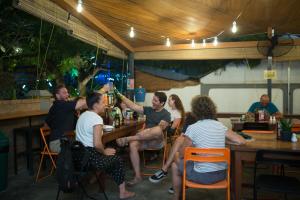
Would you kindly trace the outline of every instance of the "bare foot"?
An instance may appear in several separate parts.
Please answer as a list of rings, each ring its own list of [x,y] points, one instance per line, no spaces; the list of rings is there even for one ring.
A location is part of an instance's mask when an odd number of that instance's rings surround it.
[[[118,146],[123,147],[127,145],[128,145],[128,138],[126,137],[121,137],[123,138],[118,138],[116,141],[118,145]]]
[[[125,199],[129,199],[135,196],[135,194],[136,193],[125,190],[125,192],[121,193],[120,194],[119,198],[124,200]]]
[[[127,183],[129,186],[133,186],[141,182],[142,180],[142,178],[138,178],[136,177],[132,180],[127,182]]]

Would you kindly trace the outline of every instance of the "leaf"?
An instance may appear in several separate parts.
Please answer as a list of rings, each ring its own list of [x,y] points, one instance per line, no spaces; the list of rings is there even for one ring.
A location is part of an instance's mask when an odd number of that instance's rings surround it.
[[[3,45],[0,44],[0,47],[1,51],[5,53],[6,51],[6,50]]]

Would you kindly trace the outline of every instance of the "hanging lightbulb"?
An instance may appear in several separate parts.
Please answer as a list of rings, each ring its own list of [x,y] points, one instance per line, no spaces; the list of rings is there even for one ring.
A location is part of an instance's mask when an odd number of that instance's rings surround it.
[[[77,9],[76,7],[77,11],[77,12],[81,13],[83,9],[82,4],[82,0],[78,0]]]
[[[217,37],[214,37],[213,45],[216,46],[218,45],[218,41]]]
[[[166,42],[166,46],[169,47],[171,46],[171,43],[169,38],[167,38]]]
[[[191,47],[194,48],[195,48],[195,43],[193,38],[191,42]]]
[[[231,29],[232,33],[236,33],[237,32],[237,28],[236,23],[234,20],[233,25]]]
[[[132,26],[129,33],[130,38],[133,38],[135,35],[134,28]]]
[[[206,45],[206,39],[203,39],[202,46],[205,47]]]

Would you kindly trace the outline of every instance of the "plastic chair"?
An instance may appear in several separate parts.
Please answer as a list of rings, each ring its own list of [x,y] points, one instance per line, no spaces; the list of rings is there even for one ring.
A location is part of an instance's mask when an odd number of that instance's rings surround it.
[[[163,148],[162,146],[163,151],[163,155],[161,165],[147,165],[146,162],[145,155],[145,151],[157,151],[161,149],[155,149],[157,148],[151,149],[145,149],[143,152],[143,160],[144,168],[149,169],[153,169],[158,170],[156,169],[161,169],[167,159],[167,133],[165,130],[163,133],[164,140],[163,143]],[[143,175],[148,176],[150,176],[154,174],[152,173],[143,173]]]
[[[300,194],[300,182],[297,178],[284,175],[284,167],[290,165],[300,167],[300,152],[286,152],[282,151],[264,150],[260,150],[256,152],[256,157],[254,171],[253,199],[256,200],[258,191],[266,191],[280,193],[285,193],[285,199],[287,199],[287,194]],[[281,170],[281,175],[267,174],[263,174],[257,175],[257,170],[260,165],[271,165],[269,166],[277,165],[281,165],[283,170]]]
[[[41,156],[41,157],[37,174],[36,178],[36,182],[42,179],[52,175],[53,172],[56,167],[55,157],[59,154],[55,152],[51,152],[48,146],[46,139],[50,134],[50,129],[45,127],[41,127],[40,130],[40,132],[44,147],[42,151],[40,152]],[[44,159],[45,156],[49,156],[49,157],[51,161],[51,169],[50,173],[46,176],[42,177],[38,176],[40,175],[40,172]]]
[[[185,200],[186,198],[186,187],[204,189],[226,189],[227,187],[227,200],[230,200],[230,151],[228,148],[220,149],[206,149],[190,147],[186,147],[188,148],[185,148],[184,159],[184,169],[183,173],[182,190],[182,199]],[[201,162],[226,162],[227,164],[227,177],[225,180],[212,184],[201,184],[190,181],[186,179],[186,162],[188,161]],[[205,154],[205,156],[202,156],[198,154]]]

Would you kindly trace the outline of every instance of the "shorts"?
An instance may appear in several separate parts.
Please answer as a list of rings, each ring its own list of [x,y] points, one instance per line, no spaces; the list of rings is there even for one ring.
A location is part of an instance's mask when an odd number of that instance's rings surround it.
[[[140,141],[141,146],[141,150],[150,149],[158,149],[158,150],[163,148],[164,147],[164,143],[163,139],[152,139],[154,140],[150,140]]]
[[[60,153],[61,149],[61,144],[60,139],[57,139],[49,142],[49,147],[51,152]]]
[[[194,170],[194,162],[192,161],[188,161],[186,164],[186,174],[187,180],[197,183],[202,184],[212,184],[223,180],[226,179],[227,175],[227,170],[214,171],[212,172],[200,173]],[[183,174],[183,161],[182,159],[180,160],[179,169],[180,173]]]

